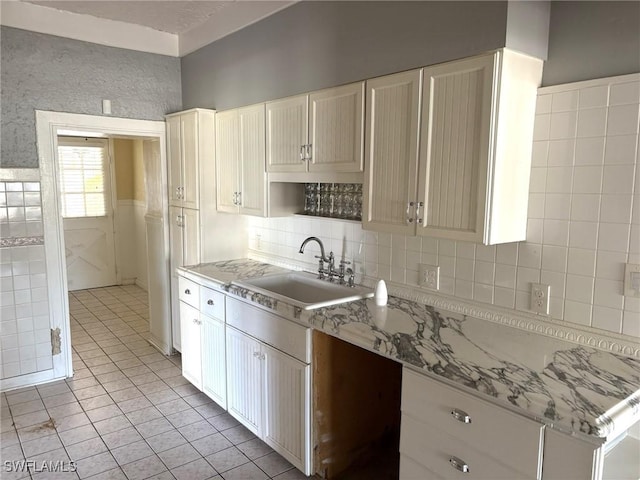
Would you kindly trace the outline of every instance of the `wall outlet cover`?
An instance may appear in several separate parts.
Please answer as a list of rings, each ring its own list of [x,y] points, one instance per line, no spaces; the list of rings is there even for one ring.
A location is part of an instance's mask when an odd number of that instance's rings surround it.
[[[625,264],[624,289],[624,295],[632,297],[640,297],[640,265],[636,264]]]
[[[548,315],[549,311],[550,285],[541,284],[535,283],[531,283],[531,303],[530,308],[533,312]]]
[[[419,285],[426,288],[433,290],[439,290],[439,271],[440,267],[432,265],[424,264],[419,264]]]

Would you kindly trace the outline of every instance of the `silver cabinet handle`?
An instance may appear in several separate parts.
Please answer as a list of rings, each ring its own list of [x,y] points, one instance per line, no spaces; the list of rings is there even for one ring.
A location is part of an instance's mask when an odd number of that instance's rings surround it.
[[[449,460],[450,465],[459,471],[465,473],[469,473],[470,469],[468,464],[462,460],[454,456],[452,456]]]
[[[184,293],[188,295],[189,295],[191,294],[190,289],[185,289]]]
[[[211,299],[210,298],[207,302],[207,304],[212,306],[213,304],[214,306],[214,301]]]
[[[253,352],[253,356],[256,358],[259,358],[260,356],[260,352]]]
[[[201,325],[202,322],[198,319],[193,319],[194,324],[199,325]]]
[[[421,201],[417,201],[419,202],[416,202],[416,220],[418,224],[422,224],[423,222],[423,218],[420,217],[420,210],[424,205],[425,204]]]
[[[238,193],[236,192],[234,192],[233,195],[233,204],[235,205],[239,204],[237,202],[237,197]]]
[[[241,206],[242,204],[242,192],[237,192],[237,205]]]
[[[306,148],[306,160],[310,160],[312,162],[310,163],[315,163],[313,158],[312,155],[312,144],[309,144],[305,146]]]
[[[304,162],[305,161],[307,160],[305,153],[305,145],[301,145],[299,154],[300,156],[300,160]]]
[[[406,215],[406,223],[408,224],[412,224],[414,220],[414,218],[412,217],[410,217],[410,212],[411,208],[415,205],[415,203],[411,201],[412,202],[408,202],[407,206]]]
[[[469,415],[465,412],[461,410],[457,409],[454,408],[451,412],[451,414],[454,418],[460,422],[467,424],[471,424],[471,419]]]

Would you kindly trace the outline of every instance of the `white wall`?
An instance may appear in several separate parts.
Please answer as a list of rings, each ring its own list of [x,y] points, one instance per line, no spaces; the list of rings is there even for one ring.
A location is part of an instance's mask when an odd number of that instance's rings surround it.
[[[250,218],[249,231],[250,252],[265,254],[282,261],[297,262],[310,271],[317,269],[316,245],[311,243],[303,256],[297,253],[301,242],[309,235],[317,236],[337,255],[356,262],[358,272],[372,278],[379,278],[416,288],[419,263],[439,265],[441,270],[441,293],[522,311],[529,311],[530,283],[551,284],[551,318],[640,338],[640,298],[623,297],[622,282],[625,262],[640,263],[640,169],[638,165],[638,124],[640,97],[640,74],[622,77],[550,87],[539,91],[532,165],[527,241],[490,247],[464,242],[366,232],[357,224],[333,220],[298,217],[275,219]]]

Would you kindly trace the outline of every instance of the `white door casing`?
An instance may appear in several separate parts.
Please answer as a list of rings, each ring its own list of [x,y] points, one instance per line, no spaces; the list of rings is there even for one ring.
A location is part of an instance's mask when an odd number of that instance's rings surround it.
[[[59,355],[54,355],[53,368],[50,378],[38,380],[39,382],[73,376],[67,284],[67,275],[62,218],[60,214],[57,157],[57,143],[58,129],[69,129],[95,132],[113,135],[146,137],[159,139],[160,170],[158,179],[161,183],[161,187],[157,189],[165,194],[159,200],[162,208],[159,212],[160,228],[156,230],[159,237],[157,248],[162,253],[153,260],[159,265],[149,266],[149,270],[160,280],[149,287],[165,290],[156,294],[157,307],[151,310],[151,326],[156,322],[169,322],[170,314],[169,295],[168,236],[168,203],[166,199],[167,185],[165,130],[165,123],[161,121],[151,121],[45,111],[36,110],[36,127],[38,154],[41,181],[47,276],[51,325],[52,329],[60,328],[61,350]],[[170,353],[166,346],[170,345],[170,339],[158,339],[156,345],[164,353]],[[36,383],[32,381],[15,385],[22,386]],[[157,312],[154,319],[153,310]]]

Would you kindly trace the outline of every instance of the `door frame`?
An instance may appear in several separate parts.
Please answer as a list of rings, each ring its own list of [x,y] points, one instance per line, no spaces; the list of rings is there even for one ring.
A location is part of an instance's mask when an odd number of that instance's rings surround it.
[[[167,191],[166,135],[165,121],[153,121],[36,110],[36,126],[37,146],[41,183],[42,207],[43,211],[46,261],[51,325],[52,329],[60,328],[61,344],[61,354],[53,357],[53,377],[49,380],[73,376],[69,309],[63,224],[59,206],[57,139],[59,129],[84,131],[109,135],[157,138],[160,143],[160,155],[162,179],[162,191]],[[167,252],[166,258],[168,262],[168,201],[163,197],[162,206],[164,251]],[[168,264],[166,269],[168,285]]]

